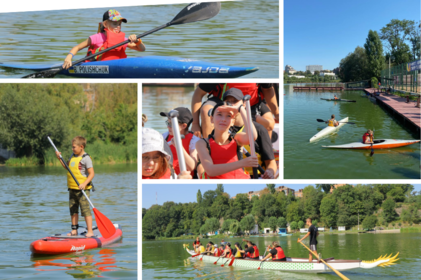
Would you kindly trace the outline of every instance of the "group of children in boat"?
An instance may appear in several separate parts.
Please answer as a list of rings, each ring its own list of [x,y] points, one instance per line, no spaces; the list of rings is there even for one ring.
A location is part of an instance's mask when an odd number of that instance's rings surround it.
[[[278,135],[273,133],[275,122],[279,120],[279,114],[276,93],[273,84],[239,83],[229,83],[227,84],[198,84],[192,99],[192,113],[188,108],[180,107],[174,108],[178,113],[177,121],[181,138],[184,159],[187,171],[181,173],[175,142],[172,124],[172,119],[169,112],[161,112],[160,116],[165,117],[168,130],[162,134],[151,128],[142,128],[142,179],[168,179],[176,177],[183,179],[199,178],[204,179],[249,179],[253,168],[262,167],[264,171],[259,175],[264,179],[276,179],[278,169],[271,140]],[[250,150],[250,144],[248,126],[251,121],[252,141],[258,155],[243,156],[244,149]],[[252,120],[248,120],[244,98],[247,94],[251,97],[250,101]],[[147,120],[147,116],[142,115],[142,126]],[[209,92],[207,100],[202,104],[202,98]]]
[[[234,246],[222,239],[219,246],[211,241],[208,242],[205,249],[198,236],[193,243],[193,249],[195,253],[200,254],[224,258],[228,258],[249,259],[265,261],[269,259],[273,261],[288,261],[283,250],[279,243],[275,241],[266,248],[267,256],[260,257],[258,246],[254,243],[252,241],[243,239],[242,241],[246,243],[244,250],[239,242],[235,242]],[[297,240],[300,242],[310,236],[310,250],[314,252],[317,256],[317,237],[319,234],[316,226],[312,225],[312,221],[309,217],[306,222],[306,224],[309,228],[307,234],[302,238]],[[313,262],[313,255],[309,252],[309,262]]]

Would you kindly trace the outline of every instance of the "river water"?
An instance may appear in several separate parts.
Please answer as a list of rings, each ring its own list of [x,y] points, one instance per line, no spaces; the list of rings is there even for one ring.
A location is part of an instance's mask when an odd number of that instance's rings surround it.
[[[217,63],[231,66],[260,67],[259,71],[245,76],[245,78],[279,78],[279,0],[258,1],[246,0],[235,2],[223,2],[221,12],[215,17],[205,21],[172,26],[147,36],[142,39],[146,47],[146,52],[141,53],[131,50],[127,51],[128,57],[157,55],[162,56],[175,56]],[[91,35],[95,34],[99,23],[106,8],[86,9],[2,14],[0,21],[1,36],[0,41],[0,62],[17,63],[53,64],[62,62],[72,47],[87,39]],[[129,21],[121,29],[127,34],[140,34],[169,22],[184,8],[186,4],[172,5],[125,7],[114,7]],[[21,70],[9,72],[0,68],[0,78],[17,78],[31,72]],[[85,57],[86,49],[78,53],[73,61]]]
[[[374,139],[419,139],[419,135],[410,131],[381,107],[374,102],[365,97],[361,97],[362,91],[321,92],[317,91],[306,92],[302,91],[293,91],[292,85],[284,85],[284,179],[420,179],[420,144],[415,144],[401,148],[378,150],[370,158],[370,150],[326,149],[320,147],[326,145],[337,145],[361,141],[363,135],[367,129],[374,129]],[[310,143],[309,139],[327,125],[320,123],[315,119],[329,120],[331,114],[335,114],[337,121],[349,116],[349,122],[355,122],[355,125],[345,124],[337,132]],[[343,99],[357,100],[357,103],[347,102],[335,102],[322,100],[319,98],[333,98],[334,94]]]
[[[386,268],[378,267],[370,269],[358,269],[342,272],[345,276],[353,280],[362,279],[418,279],[421,272],[419,248],[421,247],[421,238],[419,233],[391,233],[389,234],[321,234],[318,238],[318,252],[322,253],[322,258],[349,259],[372,260],[386,254],[401,252],[397,264]],[[322,274],[311,274],[293,273],[232,267],[216,265],[201,261],[192,260],[187,252],[183,250],[183,244],[188,243],[191,249],[193,239],[188,240],[150,241],[142,242],[142,279],[149,279],[269,279],[339,279],[334,273]],[[297,243],[298,235],[285,237],[253,237],[249,238],[259,247],[262,256],[265,246],[277,240],[283,248],[287,256],[307,258],[309,253],[303,246]],[[232,244],[237,241],[241,243],[241,238],[224,239]],[[218,244],[221,239],[208,239]],[[308,246],[308,239],[304,242]]]
[[[105,247],[66,255],[39,257],[33,257],[29,249],[30,242],[57,233],[70,231],[70,217],[68,207],[68,194],[66,186],[66,171],[61,167],[36,167],[14,168],[0,166],[0,196],[2,224],[0,228],[0,279],[64,279],[104,277],[114,279],[137,279],[137,164],[121,164],[117,165],[96,165],[94,182],[97,191],[91,194],[92,203],[103,214],[115,223],[122,225],[123,237],[121,242]],[[79,220],[79,225],[86,225],[83,218]]]

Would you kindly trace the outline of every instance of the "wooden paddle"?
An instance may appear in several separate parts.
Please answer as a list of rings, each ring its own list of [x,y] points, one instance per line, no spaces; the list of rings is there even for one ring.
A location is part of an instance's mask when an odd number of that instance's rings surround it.
[[[337,123],[351,124],[356,124],[353,122],[339,122]],[[329,121],[325,121],[321,119],[317,119],[318,122],[325,122],[325,123]]]
[[[225,263],[221,265],[221,267],[225,267],[224,266],[230,259],[229,257],[228,259]],[[233,256],[232,258],[234,258]]]
[[[202,3],[192,3],[187,6],[181,11],[179,12],[173,20],[163,25],[139,35],[137,35],[137,39],[141,38],[160,30],[170,26],[200,21],[206,20],[212,18],[218,14],[221,9],[221,2],[204,2]],[[62,66],[30,74],[23,77],[24,78],[52,78],[63,70]],[[81,59],[76,61],[72,64],[73,66],[83,62],[89,60],[110,50],[114,49],[118,47],[126,44],[130,42],[128,39],[124,41],[106,49],[85,57]]]
[[[228,266],[232,266],[235,259],[234,255],[232,258],[232,259],[228,265]]]
[[[98,210],[96,209],[84,191],[84,190],[80,189],[85,197],[88,201],[94,212],[97,225],[98,229],[103,237],[107,239],[111,237],[116,231],[114,224],[104,215]],[[61,155],[60,154],[60,159],[78,186],[79,186],[79,183],[65,161]],[[54,148],[56,152],[60,152],[58,150],[48,135],[47,138],[51,144]]]
[[[255,150],[254,138],[252,126],[253,126],[252,121],[251,110],[250,103],[251,95],[247,95],[243,97],[243,101],[245,104],[247,115],[247,119],[246,123],[247,129],[247,133],[249,140],[249,144],[252,157],[256,155]],[[258,174],[257,169],[258,168],[254,167],[252,168],[253,172],[253,179],[258,179]]]
[[[305,245],[299,240],[301,239],[299,239],[296,241],[302,244],[300,245],[302,245],[311,253],[320,261],[322,262],[338,275],[339,277],[345,280],[349,280],[349,278],[348,278],[338,271],[325,262],[323,259],[319,259],[318,255],[317,255],[312,251]]]

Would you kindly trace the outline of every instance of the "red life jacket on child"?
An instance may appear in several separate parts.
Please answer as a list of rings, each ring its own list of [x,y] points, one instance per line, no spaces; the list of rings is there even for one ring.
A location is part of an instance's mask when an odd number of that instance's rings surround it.
[[[222,100],[224,92],[231,88],[236,88],[242,91],[242,92],[244,96],[249,95],[251,96],[250,102],[250,106],[252,106],[256,104],[261,100],[264,98],[262,93],[259,93],[259,88],[257,84],[255,83],[228,83],[224,84],[218,84],[217,88],[208,93],[208,94],[216,97]]]
[[[167,170],[164,174],[164,175],[157,179],[170,179],[171,177],[171,172],[170,168],[167,168]],[[150,177],[146,177],[142,176],[142,179],[153,179]]]
[[[172,145],[170,145],[170,147],[173,157],[173,164],[174,170],[176,174],[180,174],[180,169],[177,152],[175,147]],[[193,137],[194,136],[192,132],[190,132],[184,137],[186,138],[182,139],[182,144],[187,153],[190,154],[189,149],[190,143]],[[170,140],[174,137],[172,135],[168,135],[166,139],[167,142],[172,141]],[[191,172],[192,177],[193,176],[193,172]]]
[[[214,256],[219,257],[221,254],[220,248],[216,248],[215,252],[216,251],[215,253],[214,251]]]
[[[224,257],[230,258],[231,256],[232,258],[232,250],[229,246],[225,247],[229,250],[229,254]]]
[[[105,29],[107,37],[105,41],[101,47],[97,48],[90,46],[88,50],[87,55],[91,55],[125,41],[125,33],[121,32],[119,33],[115,33],[106,29]],[[119,59],[128,58],[125,52],[127,44],[121,46],[95,57],[90,60],[84,62],[95,61],[103,61]]]
[[[216,143],[212,137],[208,138],[209,142],[207,142],[209,146],[210,154],[214,165],[218,164],[222,164],[234,162],[239,160],[237,153],[237,143],[233,138],[230,143],[226,145],[220,145]],[[243,169],[239,168],[239,169],[234,170],[224,174],[212,177],[207,175],[205,171],[204,175],[206,179],[250,179],[249,175],[245,174]]]
[[[362,143],[365,143],[365,141],[367,137],[372,141],[372,138],[369,133],[365,133],[363,136],[363,140]]]
[[[275,248],[277,250],[277,254],[273,256],[272,255],[272,260],[279,260],[285,258],[285,255],[283,250],[280,246]]]

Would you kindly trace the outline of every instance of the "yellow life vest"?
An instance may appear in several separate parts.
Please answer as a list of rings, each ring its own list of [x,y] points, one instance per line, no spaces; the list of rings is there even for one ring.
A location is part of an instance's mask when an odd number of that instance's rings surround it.
[[[215,248],[214,245],[212,245],[210,251],[213,252],[214,252]]]
[[[332,126],[334,126],[334,122],[331,118],[328,122],[328,126],[334,127]]]
[[[237,258],[241,258],[242,256],[240,251],[238,250],[237,249],[235,256]]]
[[[200,253],[204,253],[206,251],[204,246],[202,245],[198,248],[200,249]]]
[[[83,176],[80,171],[79,168],[79,164],[85,155],[90,156],[86,154],[83,155],[78,157],[72,156],[72,157],[69,161],[69,165],[68,163],[69,168],[77,180],[79,184],[83,183],[87,178],[88,177]],[[78,186],[73,178],[69,172],[67,172],[67,185],[69,189],[71,189],[80,190]],[[92,187],[91,181],[86,188],[87,189],[91,189]]]

